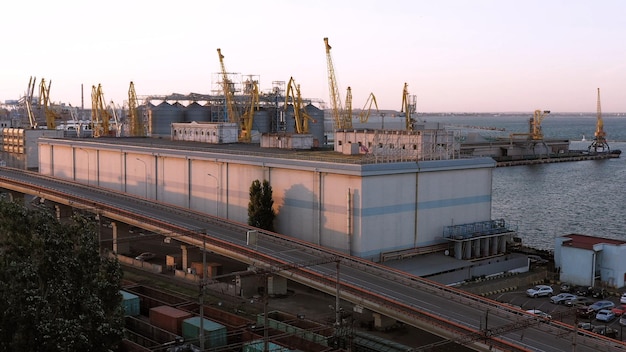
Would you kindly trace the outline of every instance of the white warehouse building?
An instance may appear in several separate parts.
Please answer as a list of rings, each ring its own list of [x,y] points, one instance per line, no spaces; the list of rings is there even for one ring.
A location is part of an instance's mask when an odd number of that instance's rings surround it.
[[[457,243],[460,237],[446,238],[444,234],[446,228],[473,223],[491,222],[492,174],[495,164],[494,159],[486,158],[377,162],[366,155],[351,155],[321,150],[298,151],[279,149],[263,149],[255,145],[237,144],[221,145],[150,138],[102,138],[98,139],[40,138],[39,143],[39,173],[154,199],[240,222],[247,223],[250,184],[255,180],[268,180],[272,188],[276,217],[275,230],[280,233],[373,261],[380,261],[384,253],[436,245],[448,245],[457,259],[469,259],[502,253],[505,246],[488,242],[494,238],[483,236],[474,242],[468,237],[465,248]]]

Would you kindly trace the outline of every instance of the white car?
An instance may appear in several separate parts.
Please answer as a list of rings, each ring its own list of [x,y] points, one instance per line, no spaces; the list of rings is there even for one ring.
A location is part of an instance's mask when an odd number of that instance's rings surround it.
[[[535,298],[537,297],[544,296],[550,296],[554,293],[552,287],[545,285],[538,285],[532,288],[531,288],[526,291],[527,296]]]
[[[596,315],[596,320],[600,321],[609,322],[611,321],[615,318],[615,314],[610,310],[606,309],[601,309],[603,310],[599,310]]]
[[[156,255],[154,253],[150,252],[144,252],[134,258],[137,260],[142,261],[147,261],[151,259],[155,258]]]
[[[620,298],[620,303],[625,304],[626,304],[626,292],[622,294]]]
[[[577,296],[573,294],[569,293],[561,293],[559,294],[550,298],[550,302],[556,304],[564,304],[568,301],[571,301],[577,298]]]
[[[540,310],[534,309],[530,309],[532,310],[526,310],[526,312],[537,316],[543,318],[547,319],[551,319],[552,318],[551,315]]]

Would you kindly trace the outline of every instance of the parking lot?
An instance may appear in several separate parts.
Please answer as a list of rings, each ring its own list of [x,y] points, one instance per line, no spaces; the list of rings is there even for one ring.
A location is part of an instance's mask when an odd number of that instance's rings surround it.
[[[583,323],[587,323],[587,328],[590,324],[594,326],[607,326],[612,329],[617,334],[616,339],[623,340],[624,336],[622,332],[626,333],[626,329],[619,323],[619,315],[607,322],[595,320],[596,314],[594,313],[588,316],[582,316],[577,313],[578,307],[569,307],[564,304],[556,304],[551,302],[550,298],[561,293],[560,285],[554,284],[546,284],[552,287],[553,293],[546,296],[538,297],[534,298],[527,295],[526,290],[536,285],[531,285],[523,287],[518,290],[500,293],[487,297],[499,302],[506,303],[525,311],[532,310],[538,310],[546,313],[550,315],[552,320],[556,320],[574,326]],[[614,292],[604,299],[588,297],[592,303],[602,300],[611,301],[617,307],[621,307],[620,298],[619,293]]]

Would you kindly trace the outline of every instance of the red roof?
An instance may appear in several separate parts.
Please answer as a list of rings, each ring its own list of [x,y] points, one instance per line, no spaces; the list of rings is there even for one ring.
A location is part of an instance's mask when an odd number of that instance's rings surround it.
[[[594,245],[602,243],[616,245],[621,245],[626,244],[626,241],[613,239],[590,236],[587,235],[573,234],[562,236],[563,237],[570,238],[571,240],[563,243],[562,246],[574,247],[584,249],[593,249]]]

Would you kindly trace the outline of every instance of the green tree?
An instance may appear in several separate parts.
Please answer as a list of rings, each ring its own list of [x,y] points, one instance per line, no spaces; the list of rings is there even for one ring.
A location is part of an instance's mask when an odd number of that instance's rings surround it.
[[[117,348],[123,336],[124,320],[120,290],[122,274],[121,267],[116,259],[103,258],[99,254],[99,245],[95,222],[76,216],[67,222],[60,223],[50,213],[31,209],[0,199],[0,312],[0,351],[109,351]]]
[[[273,221],[274,221],[276,215],[273,208],[272,189],[267,180],[263,180],[262,184],[259,180],[254,180],[250,188],[250,201],[248,207],[248,224],[252,226],[270,231],[274,231]]]

